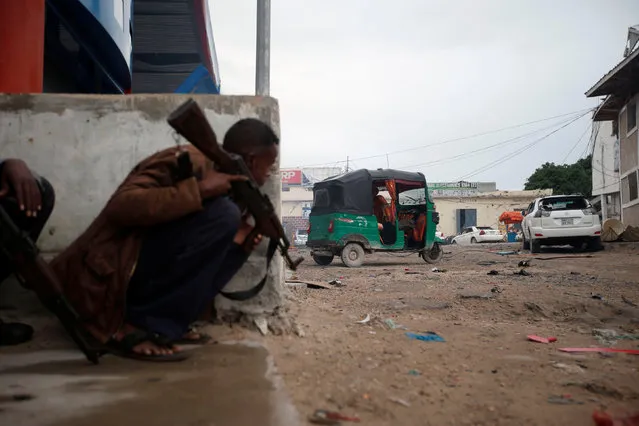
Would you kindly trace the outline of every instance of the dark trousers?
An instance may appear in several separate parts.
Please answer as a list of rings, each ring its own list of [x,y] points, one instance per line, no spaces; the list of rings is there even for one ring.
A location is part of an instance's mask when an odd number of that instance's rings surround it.
[[[53,210],[55,202],[55,193],[53,187],[46,179],[39,177],[37,181],[41,193],[42,209],[38,212],[36,217],[27,217],[24,211],[20,211],[18,203],[12,194],[4,198],[0,198],[0,205],[7,213],[19,228],[28,233],[33,242],[35,243],[45,225]],[[14,271],[13,267],[4,254],[0,252],[0,283],[6,279]]]
[[[177,339],[183,336],[220,291],[231,279],[244,263],[248,256],[233,240],[239,228],[241,217],[238,207],[226,196],[206,201],[202,211],[169,223],[154,227],[144,238],[136,269],[130,283],[127,298],[127,322],[136,327],[161,334],[171,339]]]

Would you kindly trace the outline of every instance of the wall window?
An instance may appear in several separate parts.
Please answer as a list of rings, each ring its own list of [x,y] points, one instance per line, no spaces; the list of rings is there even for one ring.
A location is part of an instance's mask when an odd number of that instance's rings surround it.
[[[637,171],[634,171],[622,179],[621,183],[622,189],[622,202],[625,204],[635,201],[639,198],[639,194],[638,175]]]
[[[627,105],[626,114],[627,112],[627,133],[629,133],[637,128],[637,104],[635,100]]]

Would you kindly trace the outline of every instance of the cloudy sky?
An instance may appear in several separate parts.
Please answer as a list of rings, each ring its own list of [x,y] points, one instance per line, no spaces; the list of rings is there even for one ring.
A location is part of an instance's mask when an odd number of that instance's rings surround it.
[[[280,101],[282,141],[282,167],[318,165],[343,166],[348,156],[352,167],[386,167],[422,171],[429,181],[453,181],[462,178],[473,181],[496,181],[500,189],[519,189],[535,168],[545,162],[573,162],[587,152],[590,122],[587,115],[577,118],[598,101],[585,98],[584,93],[621,59],[629,26],[639,24],[639,0],[540,0],[532,1],[492,0],[272,0],[271,95]],[[224,94],[253,94],[254,90],[256,0],[209,0]]]

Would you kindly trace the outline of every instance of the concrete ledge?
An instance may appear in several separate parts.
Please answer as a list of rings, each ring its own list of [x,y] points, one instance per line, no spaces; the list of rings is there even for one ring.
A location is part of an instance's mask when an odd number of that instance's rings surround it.
[[[134,166],[143,158],[155,152],[175,144],[172,130],[166,122],[167,115],[188,98],[193,97],[205,111],[220,141],[231,125],[242,118],[253,117],[268,122],[279,135],[279,113],[277,101],[271,98],[201,95],[197,96],[177,95],[134,95],[130,96],[42,94],[38,95],[0,95],[0,154],[2,158],[18,157],[25,160],[33,170],[50,180],[56,191],[57,205],[38,243],[44,252],[57,253],[75,239],[97,215],[115,189]],[[279,255],[271,266],[265,291],[253,300],[238,304],[227,300],[218,301],[220,309],[254,316],[276,312],[283,301],[282,262]],[[266,243],[263,243],[250,258],[247,264],[227,287],[229,291],[248,288],[258,281],[265,272]],[[280,207],[280,181],[278,172],[263,188],[276,207]]]

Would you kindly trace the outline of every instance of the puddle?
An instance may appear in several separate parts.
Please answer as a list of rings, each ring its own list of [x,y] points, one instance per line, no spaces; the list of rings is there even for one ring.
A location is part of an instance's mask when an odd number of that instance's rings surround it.
[[[188,350],[192,357],[181,363],[150,363],[105,356],[99,366],[90,365],[67,356],[36,356],[4,363],[0,380],[0,415],[0,424],[32,426],[99,426],[152,424],[156,426],[170,426],[293,425],[300,424],[298,414],[283,389],[281,378],[277,375],[272,358],[264,347],[254,342],[243,341],[209,346]],[[14,394],[30,394],[32,399],[22,401],[12,400]]]

